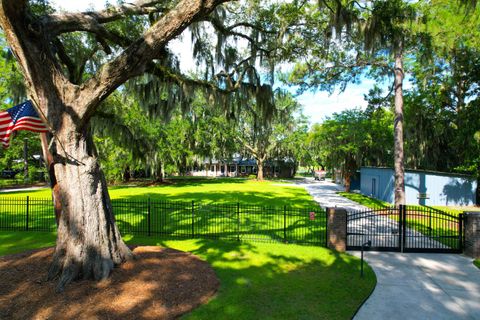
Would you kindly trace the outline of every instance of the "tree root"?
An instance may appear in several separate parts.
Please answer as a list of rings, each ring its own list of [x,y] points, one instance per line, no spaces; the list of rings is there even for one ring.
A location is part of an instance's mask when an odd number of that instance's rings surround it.
[[[91,249],[81,250],[80,256],[75,256],[64,248],[57,247],[50,266],[47,279],[50,281],[58,278],[58,282],[56,288],[57,293],[63,292],[66,286],[73,281],[80,279],[92,279],[96,281],[101,281],[107,279],[115,266],[134,258],[133,254],[127,246],[122,242],[115,254],[112,254],[108,257],[104,257],[96,250]]]

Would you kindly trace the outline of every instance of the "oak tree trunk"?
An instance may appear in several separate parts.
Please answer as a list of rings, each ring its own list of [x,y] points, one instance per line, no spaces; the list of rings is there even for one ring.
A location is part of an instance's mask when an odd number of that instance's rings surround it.
[[[158,182],[162,183],[164,181],[164,177],[163,162],[161,162],[156,164],[155,179],[156,182]]]
[[[130,167],[127,165],[124,170],[122,177],[123,178],[123,182],[129,182],[131,178]]]
[[[395,107],[394,130],[394,159],[395,185],[394,189],[395,205],[405,204],[405,195],[404,172],[404,153],[403,130],[403,90],[402,90],[404,75],[402,46],[401,43],[395,54]]]
[[[50,184],[52,192],[52,199],[54,207],[55,219],[56,219],[57,227],[59,222],[61,213],[61,207],[59,187],[56,180],[54,170],[54,160],[52,155],[48,148],[48,135],[51,140],[52,136],[49,134],[45,133],[41,133],[40,136],[43,155],[49,176]]]
[[[105,47],[103,36],[109,33],[102,24],[122,18],[129,18],[131,14],[144,15],[146,1],[139,1],[134,4],[128,3],[133,9],[127,15],[123,8],[111,8],[99,12],[46,14],[38,17],[30,11],[27,0],[0,0],[0,26],[25,78],[25,83],[29,96],[54,138],[42,145],[52,156],[49,164],[58,225],[57,243],[49,275],[50,280],[59,276],[58,290],[62,290],[67,283],[80,278],[104,279],[109,275],[114,266],[132,257],[132,253],[123,242],[115,222],[104,176],[100,168],[92,138],[88,130],[90,119],[107,97],[129,79],[143,74],[151,62],[162,57],[166,45],[192,23],[209,14],[220,4],[229,0],[182,0],[164,14],[138,38],[100,67],[79,84],[81,77],[68,72],[69,66],[76,63],[62,49],[60,35],[78,31],[94,33],[106,52],[111,50]],[[161,3],[156,1],[148,1],[151,5]]]
[[[82,278],[100,280],[107,278],[114,267],[132,257],[132,253],[123,241],[115,221],[105,179],[100,167],[92,138],[87,129],[81,132],[67,130],[58,132],[56,146],[54,172],[59,191],[62,209],[58,225],[58,232],[55,252],[48,276],[49,280],[59,276],[57,290],[62,291],[65,285],[74,280]]]
[[[258,160],[257,158],[257,180],[262,181],[264,180],[263,169],[264,169],[264,165],[262,160]]]
[[[351,188],[351,174],[347,173],[346,173],[344,178],[345,188],[345,192],[349,193]]]

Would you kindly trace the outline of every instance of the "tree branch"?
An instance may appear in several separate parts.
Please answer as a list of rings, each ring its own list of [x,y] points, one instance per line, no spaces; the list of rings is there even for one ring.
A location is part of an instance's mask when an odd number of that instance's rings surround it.
[[[152,13],[157,13],[165,11],[166,7],[157,7],[161,3],[166,2],[162,0],[139,0],[133,3],[125,3],[118,6],[107,8],[107,9],[95,12],[65,13],[58,13],[42,16],[40,22],[45,33],[49,33],[55,36],[66,32],[83,31],[87,31],[92,30],[92,26],[96,27],[98,25],[110,22],[124,18],[127,15],[144,15]]]
[[[248,88],[246,89],[253,93],[257,91],[257,86],[253,84],[249,83],[242,82],[241,79],[237,80],[234,84],[226,88],[221,88],[214,82],[191,78],[181,74],[174,70],[166,66],[151,62],[147,66],[145,72],[153,75],[159,77],[163,81],[168,82],[172,82],[176,84],[181,87],[186,85],[195,88],[199,88],[209,90],[213,92],[219,93],[226,96],[237,90],[241,87]],[[244,106],[249,109],[252,113],[256,114],[256,112],[252,109],[250,105]]]
[[[178,73],[167,67],[160,65],[152,63],[147,64],[146,72],[156,76],[167,81],[173,82],[180,86],[185,84],[197,87],[201,87],[207,89],[211,89],[221,93],[228,94],[232,92],[232,90],[229,90],[220,88],[213,83],[208,81],[190,78]]]
[[[236,138],[239,143],[243,144],[244,147],[250,151],[255,158],[259,158],[257,150],[255,149],[251,146],[243,139],[237,136]]]
[[[72,59],[69,57],[63,44],[60,40],[56,39],[53,42],[54,47],[55,45],[56,52],[60,60],[66,67],[68,71],[69,75],[69,80],[73,83],[75,83],[74,75],[75,75],[76,66]]]
[[[261,51],[268,55],[274,50],[269,50],[265,49],[258,45],[256,41],[252,38],[249,36],[239,32],[232,30],[235,28],[242,25],[243,24],[237,24],[229,27],[225,26],[217,19],[210,17],[204,20],[207,21],[211,23],[215,29],[222,33],[227,35],[234,36],[247,40],[250,44],[254,46],[256,50]],[[252,26],[253,28],[253,25],[247,24],[244,25],[247,26]],[[276,34],[273,32],[269,32],[267,33]],[[262,32],[268,32],[263,30],[262,30]],[[258,28],[254,28],[257,29],[258,31]]]
[[[102,101],[120,85],[130,78],[142,74],[146,69],[148,62],[157,58],[168,42],[178,35],[188,26],[193,22],[212,12],[214,8],[220,4],[232,0],[183,0],[178,3],[176,7],[163,16],[138,39],[134,42],[117,57],[103,66],[96,75],[81,86],[80,95],[78,98],[85,102],[83,110],[79,110],[79,115],[82,120],[82,125],[86,124],[98,105]]]

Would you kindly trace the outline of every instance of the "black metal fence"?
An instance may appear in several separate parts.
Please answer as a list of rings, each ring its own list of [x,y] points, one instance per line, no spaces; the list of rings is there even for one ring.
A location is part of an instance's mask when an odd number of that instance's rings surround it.
[[[154,200],[150,198],[146,200],[126,200],[120,199],[112,200],[112,205],[117,224],[122,232],[140,235],[187,238],[199,238],[274,242],[297,243],[326,246],[326,234],[327,224],[326,213],[321,207],[303,208],[258,206],[238,203],[233,204],[190,202],[178,202]],[[55,231],[56,227],[52,200],[46,199],[27,198],[0,198],[0,230],[21,231]]]
[[[401,206],[397,207],[369,209],[349,212],[347,216],[347,248],[351,250],[360,250],[362,243],[371,240],[371,250],[384,251],[423,252],[450,252],[457,253],[462,252],[463,244],[463,214],[456,215],[433,208],[422,206]]]
[[[400,244],[402,239],[400,219],[400,212],[396,207],[387,208],[367,209],[348,212],[347,219],[347,248],[350,250],[360,250],[365,242],[371,241],[370,250],[385,251],[400,251]]]

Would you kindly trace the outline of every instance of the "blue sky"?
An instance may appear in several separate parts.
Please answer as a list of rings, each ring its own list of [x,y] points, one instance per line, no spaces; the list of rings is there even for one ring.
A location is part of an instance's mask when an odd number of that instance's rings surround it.
[[[337,113],[343,110],[359,107],[363,109],[367,106],[367,102],[364,100],[364,96],[374,85],[376,81],[369,79],[365,79],[359,84],[349,85],[344,92],[339,92],[337,91],[330,95],[326,92],[322,91],[312,92],[307,92],[298,97],[297,99],[304,107],[304,113],[309,119],[310,123],[319,123],[327,117],[331,115],[335,112]]]
[[[326,92],[316,91],[318,92],[306,92],[297,98],[304,108],[304,112],[311,124],[319,122],[336,112],[356,107],[365,108],[366,104],[364,97],[373,86],[375,82],[369,79],[364,79],[360,84],[354,85],[349,85],[343,93],[336,92],[330,95]],[[74,1],[56,0],[51,0],[52,5],[58,9],[62,9],[66,11],[80,11],[92,8],[97,10],[105,7],[106,0],[97,0],[94,2],[90,0],[78,0]],[[191,45],[183,42],[179,40],[175,40],[169,44],[170,49],[180,56],[182,70],[186,71],[194,67],[194,63],[191,56]],[[183,37],[188,40],[191,37]],[[117,2],[114,0],[109,3]]]

